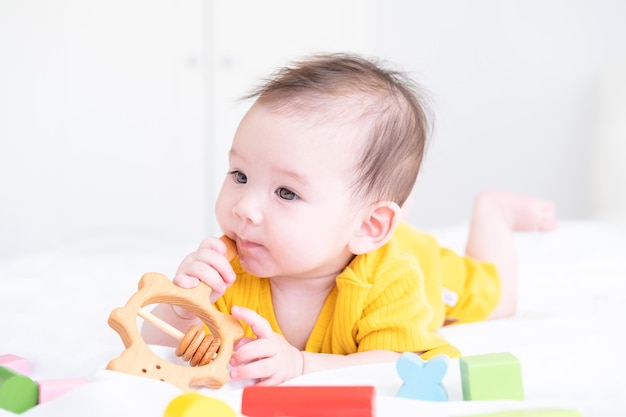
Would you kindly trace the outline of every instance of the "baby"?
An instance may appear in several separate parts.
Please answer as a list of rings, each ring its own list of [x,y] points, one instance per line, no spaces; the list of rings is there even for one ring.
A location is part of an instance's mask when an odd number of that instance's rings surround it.
[[[459,351],[435,333],[446,322],[460,323],[512,315],[515,311],[516,267],[513,232],[521,230],[548,230],[557,227],[552,203],[534,198],[499,192],[481,193],[475,202],[465,256],[440,247],[433,237],[417,231],[401,220],[401,210],[416,181],[429,131],[427,113],[416,85],[405,75],[358,56],[343,54],[317,55],[282,69],[247,98],[256,99],[237,129],[229,154],[229,169],[216,203],[216,216],[223,233],[236,243],[238,255],[228,263],[225,245],[216,237],[209,237],[181,262],[173,281],[176,285],[189,288],[203,282],[212,288],[211,301],[221,311],[239,318],[247,336],[235,346],[230,373],[231,380],[255,380],[262,385],[274,385],[309,372],[358,364],[396,360],[403,351],[419,352],[425,359],[441,353],[458,357]],[[153,312],[183,331],[199,320],[178,307],[161,303]],[[176,341],[146,323],[142,330],[145,342],[176,345]]]

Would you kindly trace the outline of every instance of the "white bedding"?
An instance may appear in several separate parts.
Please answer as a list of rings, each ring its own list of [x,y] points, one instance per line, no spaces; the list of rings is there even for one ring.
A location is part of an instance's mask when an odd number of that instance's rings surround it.
[[[584,221],[564,221],[557,232],[546,234],[520,234],[517,238],[521,261],[520,307],[518,315],[510,319],[446,327],[440,332],[467,355],[505,351],[515,354],[521,361],[525,394],[525,401],[462,401],[458,360],[453,360],[443,381],[449,396],[449,402],[438,403],[395,398],[401,382],[392,363],[364,366],[307,375],[290,382],[294,384],[371,384],[377,387],[377,416],[462,415],[508,409],[526,409],[545,406],[575,410],[587,417],[626,416],[626,337],[623,329],[626,316],[626,225]],[[142,273],[155,270],[171,276],[183,256],[195,247],[196,243],[172,244],[134,235],[102,236],[39,254],[0,260],[0,355],[13,354],[26,358],[30,365],[30,377],[37,380],[85,377],[92,381],[56,399],[37,406],[22,414],[26,416],[106,416],[161,417],[168,403],[182,392],[165,383],[105,370],[108,361],[119,355],[123,347],[120,337],[106,323],[112,309],[123,305],[135,290]],[[444,244],[457,249],[462,248],[466,228],[459,226],[432,231]],[[242,387],[229,383],[220,390],[201,389],[202,393],[222,398],[239,411]],[[0,410],[0,416],[14,416],[9,411]]]

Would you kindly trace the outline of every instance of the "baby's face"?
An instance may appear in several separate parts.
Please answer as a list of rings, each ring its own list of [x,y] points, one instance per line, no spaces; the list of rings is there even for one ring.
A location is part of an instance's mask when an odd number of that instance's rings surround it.
[[[262,277],[286,276],[307,278],[337,275],[352,257],[347,246],[350,239],[359,228],[363,207],[356,207],[349,188],[358,151],[355,136],[349,127],[317,117],[317,123],[302,115],[286,115],[256,102],[243,119],[236,133],[229,156],[229,169],[216,204],[217,219],[224,233],[236,241],[242,266],[249,272]]]

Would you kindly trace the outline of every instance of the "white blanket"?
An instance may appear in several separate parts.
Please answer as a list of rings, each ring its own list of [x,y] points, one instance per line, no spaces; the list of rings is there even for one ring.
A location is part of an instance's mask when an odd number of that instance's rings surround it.
[[[443,382],[450,400],[442,403],[396,398],[401,382],[393,363],[347,368],[303,376],[289,383],[308,385],[366,384],[377,386],[377,416],[458,416],[498,410],[549,407],[576,410],[586,417],[626,416],[626,337],[622,326],[626,315],[626,225],[583,221],[565,221],[557,232],[545,234],[520,234],[517,240],[520,256],[520,307],[517,316],[509,319],[446,327],[440,332],[467,355],[497,352],[511,352],[521,360],[525,401],[462,401],[458,360],[452,360]],[[83,377],[93,382],[78,387],[62,396],[34,407],[21,416],[105,416],[160,417],[171,400],[182,392],[176,388],[161,382],[105,370],[107,362],[120,354],[123,348],[120,338],[106,323],[112,308],[122,306],[133,293],[142,274],[154,270],[172,276],[182,257],[194,248],[195,244],[169,244],[138,236],[98,237],[39,254],[0,260],[0,355],[11,354],[26,358],[30,365],[30,377],[36,381]],[[242,387],[228,382],[221,390],[200,389],[202,393],[224,399],[239,413]],[[466,228],[459,226],[433,232],[443,244],[458,250],[463,246]],[[15,415],[0,409],[0,417]]]

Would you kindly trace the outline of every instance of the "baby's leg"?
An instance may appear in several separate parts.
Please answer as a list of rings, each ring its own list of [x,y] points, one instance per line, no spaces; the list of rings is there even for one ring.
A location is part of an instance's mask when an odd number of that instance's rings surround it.
[[[543,231],[552,230],[556,228],[558,224],[555,214],[555,209],[553,203],[549,201],[530,196],[503,192],[483,192],[478,197],[475,204],[475,209],[479,210],[494,209],[498,213],[503,216],[508,223],[510,228],[515,231]]]
[[[483,192],[476,198],[470,223],[470,228],[466,250],[467,255],[479,260],[490,262],[496,265],[501,277],[502,295],[500,303],[491,316],[493,318],[510,316],[515,313],[517,302],[517,258],[514,244],[513,233],[517,231],[544,231],[556,229],[558,224],[555,214],[554,206],[551,202],[533,197],[503,192]]]

